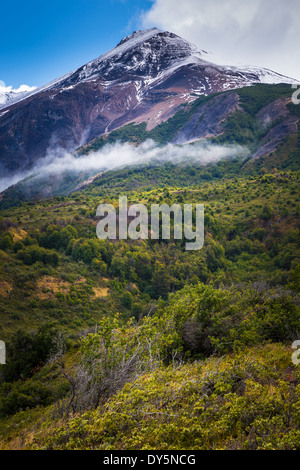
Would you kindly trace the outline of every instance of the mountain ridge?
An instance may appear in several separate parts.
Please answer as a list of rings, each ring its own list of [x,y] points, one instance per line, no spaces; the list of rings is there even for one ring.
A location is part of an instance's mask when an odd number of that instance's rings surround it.
[[[181,38],[175,34],[167,31],[163,31],[157,28],[151,28],[146,30],[141,30],[135,31],[123,39],[111,50],[88,62],[84,65],[45,84],[32,90],[22,92],[22,96],[13,98],[10,99],[8,104],[4,103],[0,104],[0,109],[4,109],[19,101],[26,99],[47,89],[57,85],[61,82],[67,80],[80,70],[86,70],[91,66],[102,62],[107,59],[123,52],[131,46],[138,45],[157,35],[169,36],[173,38],[178,38],[181,42],[186,44],[191,53],[196,53],[205,61],[213,64],[235,68],[241,67],[252,72],[264,72],[268,75],[273,76],[274,80],[286,80],[285,83],[299,83],[297,80],[278,73],[266,68],[250,65],[239,64],[223,59],[218,59],[212,54],[198,48],[193,44]],[[278,81],[274,81],[273,83],[279,83]],[[267,81],[264,83],[272,83]],[[124,44],[126,45],[124,49]]]
[[[211,55],[174,34],[154,28],[144,31],[136,31],[122,40],[115,48],[81,67],[24,96],[20,101],[14,102],[0,111],[0,153],[1,171],[4,176],[9,176],[25,170],[29,170],[52,150],[59,147],[72,151],[99,136],[104,135],[131,122],[146,122],[148,129],[154,128],[174,115],[182,104],[193,102],[197,97],[267,81],[296,81],[264,69],[254,68],[239,69],[235,67],[217,65],[204,59]]]

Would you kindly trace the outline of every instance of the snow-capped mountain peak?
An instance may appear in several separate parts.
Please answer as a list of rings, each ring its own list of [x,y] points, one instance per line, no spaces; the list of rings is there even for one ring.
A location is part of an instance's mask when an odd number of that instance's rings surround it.
[[[31,87],[27,85],[22,85],[18,88],[13,90],[12,86],[6,86],[4,82],[0,80],[0,107],[3,107],[14,102],[14,101],[22,99],[32,91],[36,89],[36,87]]]
[[[50,146],[57,145],[71,150],[128,123],[146,123],[148,131],[175,114],[180,105],[193,101],[200,95],[208,95],[260,83],[296,83],[297,81],[263,68],[236,65],[218,59],[173,33],[153,28],[142,31],[136,31],[120,41],[115,48],[71,72],[37,89],[26,92],[26,95],[10,96],[10,104],[0,104],[0,157],[5,161],[4,168],[30,167],[34,161],[45,156]]]
[[[241,87],[257,83],[298,83],[296,80],[260,67],[236,64],[228,60],[220,59],[212,54],[198,48],[193,44],[173,33],[155,28],[145,30],[139,30],[134,32],[120,41],[115,48],[71,72],[38,88],[33,87],[22,93],[2,93],[0,88],[0,109],[36,94],[53,89],[69,90],[75,86],[86,81],[99,80],[108,86],[117,80],[121,80],[125,77],[132,80],[142,80],[143,83],[138,84],[139,96],[138,102],[141,97],[141,88],[145,85],[157,85],[156,80],[160,81],[174,73],[182,67],[196,67],[201,68],[205,75],[204,80],[197,78],[195,86],[195,74],[192,80],[194,84],[190,87],[189,93],[207,94],[211,92]],[[215,79],[219,84],[216,90],[213,82]],[[220,75],[226,76],[226,80],[220,80]],[[215,71],[211,76],[211,70]]]
[[[198,53],[199,57],[203,54],[195,48],[192,44],[176,35],[167,31],[162,31],[156,28],[152,28],[144,31],[136,31],[122,40],[116,47],[80,68],[75,73],[70,76],[70,82],[92,79],[96,75],[101,75],[102,79],[109,81],[122,77],[126,73],[134,73],[145,78],[154,77],[167,68],[176,63],[180,65],[182,61],[190,57],[192,62],[192,55]]]

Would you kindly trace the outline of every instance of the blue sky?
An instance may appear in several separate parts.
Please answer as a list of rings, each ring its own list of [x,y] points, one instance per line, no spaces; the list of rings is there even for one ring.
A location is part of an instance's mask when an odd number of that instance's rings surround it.
[[[15,0],[11,2],[4,0],[0,7],[0,84],[17,88],[21,85],[39,86],[75,69],[112,48],[124,37],[136,29],[155,27],[176,33],[205,49],[221,57],[242,63],[263,66],[300,80],[300,63],[297,49],[300,39],[299,19],[300,15],[300,0],[294,0],[193,0],[185,0],[181,2],[174,0],[47,0],[43,2],[35,0]]]
[[[0,80],[16,88],[23,84],[39,86],[72,70],[97,57],[113,47],[124,37],[138,27],[140,11],[149,9],[153,2],[145,0],[55,0],[46,1],[28,0],[15,0],[11,2],[6,0],[0,6]]]

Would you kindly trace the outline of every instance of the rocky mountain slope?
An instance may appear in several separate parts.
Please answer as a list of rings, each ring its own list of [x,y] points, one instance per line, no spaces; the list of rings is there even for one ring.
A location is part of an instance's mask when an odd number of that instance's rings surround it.
[[[16,102],[21,100],[28,96],[37,87],[30,87],[26,85],[22,85],[17,89],[12,89],[12,87],[11,86],[7,87],[5,86],[4,82],[0,81],[0,109],[5,108]]]
[[[22,171],[31,169],[36,162],[58,147],[66,148],[71,151],[97,137],[106,135],[115,129],[132,122],[138,123],[146,122],[149,131],[176,114],[180,105],[193,102],[199,95],[208,95],[242,87],[256,83],[294,83],[295,81],[271,71],[255,67],[244,67],[215,64],[211,55],[197,48],[185,40],[172,33],[155,29],[137,31],[121,41],[114,49],[74,71],[24,96],[14,97],[10,106],[3,104],[0,113],[0,162],[2,175],[10,176]],[[232,96],[229,109],[237,107]],[[187,131],[192,137],[194,132]]]

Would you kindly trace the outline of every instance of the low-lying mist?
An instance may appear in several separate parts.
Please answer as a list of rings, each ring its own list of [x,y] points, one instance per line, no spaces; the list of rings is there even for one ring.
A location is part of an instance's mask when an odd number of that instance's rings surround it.
[[[99,150],[79,157],[73,153],[60,148],[52,149],[48,151],[46,157],[38,162],[32,170],[20,173],[10,177],[0,178],[0,192],[30,176],[34,178],[46,178],[52,175],[59,175],[65,172],[80,173],[97,173],[101,171],[106,171],[130,165],[149,164],[159,165],[167,162],[171,162],[175,164],[194,163],[205,165],[211,163],[215,163],[223,159],[227,159],[239,157],[244,158],[248,157],[250,152],[248,148],[236,145],[220,145],[209,143],[204,141],[191,144],[181,145],[168,144],[164,145],[159,145],[152,140],[148,140],[139,145],[127,143],[120,143],[108,144]]]

